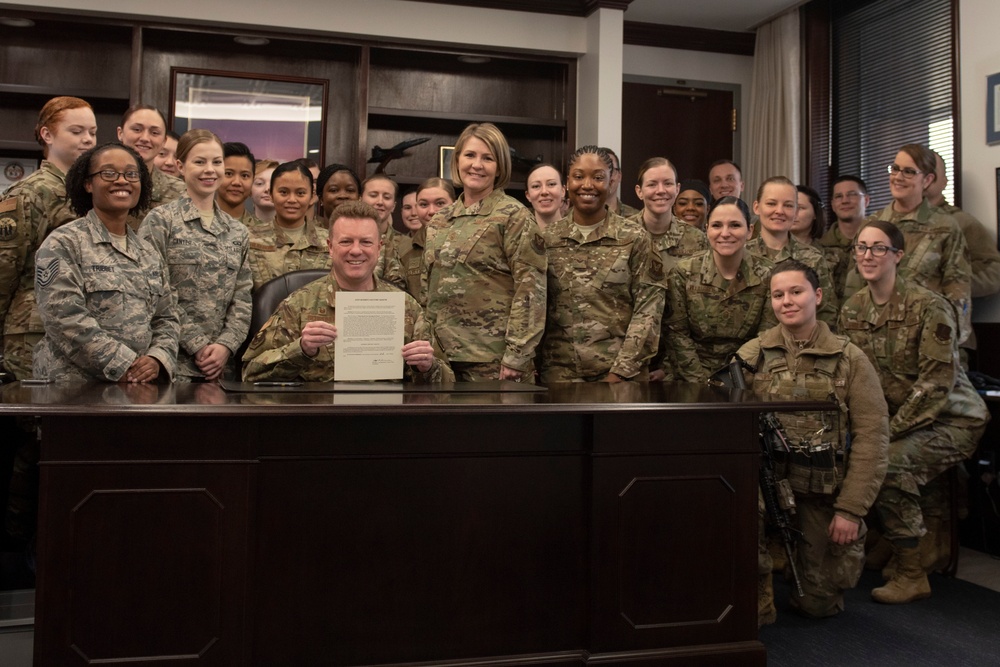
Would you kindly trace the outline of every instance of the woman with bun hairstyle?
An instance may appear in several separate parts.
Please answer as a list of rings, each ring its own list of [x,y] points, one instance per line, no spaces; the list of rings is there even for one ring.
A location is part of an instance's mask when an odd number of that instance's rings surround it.
[[[45,333],[35,305],[35,253],[42,242],[51,231],[79,217],[72,209],[66,191],[66,174],[76,160],[96,144],[97,123],[91,105],[80,98],[63,96],[50,99],[41,109],[35,131],[36,141],[42,146],[44,159],[38,169],[9,188],[0,201],[0,330],[3,340],[3,364],[19,381],[32,376],[32,350]]]
[[[252,275],[248,259],[249,234],[245,226],[221,210],[215,199],[224,171],[223,142],[208,130],[190,130],[179,139],[177,156],[187,193],[179,199],[154,209],[147,215],[140,228],[140,235],[157,249],[167,264],[171,286],[180,309],[181,330],[176,379],[180,381],[209,381],[221,378],[230,357],[244,343],[250,324]]]

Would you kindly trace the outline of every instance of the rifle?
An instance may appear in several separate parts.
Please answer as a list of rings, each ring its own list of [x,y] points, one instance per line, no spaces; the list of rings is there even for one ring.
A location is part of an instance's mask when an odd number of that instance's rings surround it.
[[[804,594],[794,560],[793,546],[801,533],[794,525],[792,517],[795,513],[795,503],[794,494],[786,479],[775,480],[774,447],[780,447],[786,454],[791,451],[782,425],[774,413],[761,413],[759,420],[760,424],[761,461],[759,469],[759,484],[769,521],[779,532],[790,566],[798,596],[803,598]]]
[[[791,452],[786,433],[781,423],[773,412],[761,413],[759,420],[760,424],[761,462],[759,468],[759,484],[769,521],[779,531],[792,573],[798,596],[803,598],[804,594],[799,576],[795,567],[793,549],[795,542],[802,533],[794,525],[792,518],[796,505],[793,491],[785,478],[779,481],[775,479],[774,447],[778,446],[787,454]],[[731,388],[743,390],[748,389],[743,374],[744,367],[753,374],[757,370],[735,354],[723,372],[727,373]]]

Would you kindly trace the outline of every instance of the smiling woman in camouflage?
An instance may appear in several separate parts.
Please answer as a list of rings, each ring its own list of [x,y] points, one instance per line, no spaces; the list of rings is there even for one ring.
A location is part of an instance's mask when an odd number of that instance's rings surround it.
[[[177,156],[187,190],[186,196],[152,210],[141,224],[140,235],[154,246],[165,260],[169,271],[170,283],[180,309],[181,329],[176,380],[181,381],[215,380],[221,377],[231,356],[241,345],[246,337],[250,324],[252,275],[248,259],[249,235],[245,226],[221,210],[214,198],[224,172],[223,145],[217,136],[206,130],[191,130],[183,135],[178,144]]]
[[[67,191],[75,212],[82,217],[53,231],[42,244],[36,256],[35,295],[46,334],[34,350],[34,376],[59,382],[96,380],[146,383],[169,378],[174,370],[180,326],[162,258],[153,247],[142,241],[126,223],[129,214],[148,205],[152,184],[148,170],[136,151],[114,142],[85,152],[67,173]]]
[[[663,323],[668,349],[672,351],[677,379],[691,382],[706,382],[712,373],[725,366],[741,345],[776,323],[769,301],[768,278],[773,265],[768,259],[750,254],[745,248],[749,232],[749,212],[745,203],[735,197],[723,197],[715,202],[708,218],[707,235],[711,250],[682,259],[671,269],[668,280],[668,300]]]
[[[510,149],[501,131],[490,123],[468,125],[457,140],[451,167],[452,182],[464,188],[457,202],[440,210],[428,225],[425,251],[428,297],[426,313],[459,380],[530,380],[533,358],[543,332],[545,320],[545,279],[546,261],[544,243],[530,211],[503,191],[511,176]]]
[[[548,286],[546,332],[539,357],[542,382],[587,381],[619,382],[647,378],[649,361],[656,351],[665,296],[665,278],[662,260],[639,221],[624,218],[609,210],[607,203],[613,165],[609,153],[596,146],[584,146],[575,152],[569,162],[567,184],[572,208],[567,216],[547,226],[544,234],[548,263],[547,282]]]
[[[34,292],[35,254],[40,244],[51,231],[79,217],[71,210],[66,192],[65,174],[79,156],[95,145],[97,126],[93,110],[86,101],[73,97],[57,97],[48,101],[41,110],[35,132],[36,141],[42,146],[45,157],[38,170],[10,187],[0,202],[0,328],[2,332],[4,365],[19,380],[31,377],[32,349],[43,335],[43,328],[36,309]]]

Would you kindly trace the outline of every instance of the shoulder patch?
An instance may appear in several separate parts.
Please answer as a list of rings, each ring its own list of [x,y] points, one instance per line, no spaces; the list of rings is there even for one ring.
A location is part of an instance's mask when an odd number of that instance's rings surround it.
[[[543,236],[539,233],[535,233],[532,238],[531,242],[532,248],[536,253],[541,254],[545,254],[545,242]]]
[[[665,274],[663,262],[658,252],[654,251],[651,253],[649,271],[650,277],[655,281],[660,282],[665,279]]]
[[[37,286],[44,288],[48,286],[58,274],[59,270],[59,257],[54,257],[44,264],[40,263],[36,265],[35,281]]]
[[[17,222],[13,216],[0,214],[0,241],[9,241],[14,239],[17,235]]]
[[[934,333],[935,340],[939,343],[946,344],[951,343],[952,335],[952,327],[946,323],[941,322],[937,326]]]

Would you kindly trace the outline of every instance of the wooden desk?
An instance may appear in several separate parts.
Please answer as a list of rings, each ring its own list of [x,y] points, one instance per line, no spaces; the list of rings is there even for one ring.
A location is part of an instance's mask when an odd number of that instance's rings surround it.
[[[0,414],[38,415],[42,440],[35,664],[78,666],[96,660],[144,665],[339,665],[424,663],[538,665],[603,663],[764,665],[765,655],[756,627],[757,412],[788,404],[762,404],[695,385],[558,385],[541,394],[226,394],[217,385],[42,387],[7,386],[0,389]]]

